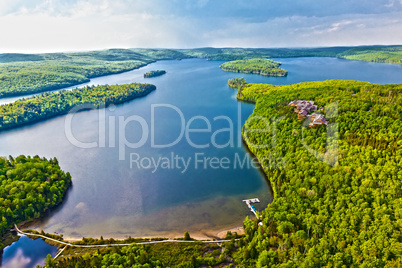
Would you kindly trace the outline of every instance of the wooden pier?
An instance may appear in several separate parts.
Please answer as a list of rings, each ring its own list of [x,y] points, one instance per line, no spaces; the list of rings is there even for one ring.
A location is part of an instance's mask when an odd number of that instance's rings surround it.
[[[251,199],[241,200],[246,203],[249,209],[254,213],[256,217],[258,217],[257,214],[257,210],[255,208],[252,204],[255,203],[260,203],[260,200],[257,198],[252,198],[254,199]]]

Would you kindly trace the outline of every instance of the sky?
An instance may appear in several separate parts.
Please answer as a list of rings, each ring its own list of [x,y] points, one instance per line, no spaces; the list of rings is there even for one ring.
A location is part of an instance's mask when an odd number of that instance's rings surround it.
[[[94,50],[112,48],[182,48],[215,47],[310,47],[402,44],[402,0],[303,0],[127,0],[0,0],[0,53],[20,52],[29,53]]]

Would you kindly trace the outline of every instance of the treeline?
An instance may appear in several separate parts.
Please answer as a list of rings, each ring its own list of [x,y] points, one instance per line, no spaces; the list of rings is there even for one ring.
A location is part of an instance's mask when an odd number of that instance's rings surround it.
[[[219,60],[228,61],[259,58],[304,57],[338,57],[350,59],[401,64],[401,54],[402,46],[376,46],[366,47],[338,47],[293,49],[289,48],[277,48],[273,49],[263,48],[205,48],[178,50],[168,49],[113,49],[98,51],[67,53],[25,54],[0,54],[0,97],[21,95],[42,92],[79,84],[87,81],[93,77],[117,73],[135,69],[158,60],[166,60],[192,58],[204,58],[210,60]]]
[[[259,85],[246,85],[242,91],[242,98],[256,101],[256,106],[253,115],[246,123],[244,130],[265,128],[261,118],[265,118],[271,123],[265,131],[244,131],[243,135],[249,148],[260,160],[275,195],[274,200],[262,214],[262,225],[248,219],[244,222],[246,237],[234,255],[235,263],[240,267],[396,267],[402,266],[402,171],[401,167],[402,153],[402,85],[378,85],[362,82],[333,80],[321,82],[311,82],[285,86]],[[330,124],[328,128],[314,128],[303,127],[303,123],[287,104],[294,99],[314,100],[318,105],[323,107]],[[284,166],[278,166],[274,161],[280,159]]]
[[[337,47],[315,48],[215,48],[210,47],[206,48],[202,48],[187,50],[180,50],[187,55],[199,58],[205,58],[209,60],[214,60],[229,61],[246,59],[259,58],[277,58],[286,57],[284,58],[293,57],[336,57],[336,55],[343,52],[353,47]]]
[[[150,71],[145,73],[144,76],[144,78],[148,78],[160,76],[167,73],[166,72],[165,70],[153,70],[155,71]]]
[[[337,55],[338,57],[347,59],[352,60],[357,60],[373,62],[381,63],[385,63],[402,64],[402,46],[390,46],[388,47],[359,47],[351,49]]]
[[[133,244],[129,246],[119,247],[112,247],[86,250],[86,252],[80,253],[74,248],[67,248],[59,258],[53,261],[49,256],[45,262],[46,267],[61,267],[65,268],[72,267],[163,267],[234,267],[232,258],[230,256],[235,248],[235,240],[223,243],[222,247],[215,244],[189,243],[164,243],[149,245],[137,245]]]
[[[0,98],[4,97],[28,94],[41,92],[58,89],[87,82],[94,77],[118,73],[138,68],[145,65],[145,62],[135,61],[130,61],[122,62],[118,61],[109,63],[96,61],[81,61],[70,62],[65,60],[61,61],[53,61],[18,63],[0,64]]]
[[[157,88],[153,85],[147,84],[131,83],[133,84],[115,85],[90,86],[83,88],[70,91],[61,91],[53,93],[46,93],[31,98],[19,100],[9,104],[0,106],[0,131],[5,129],[14,128],[23,125],[46,119],[59,115],[68,113],[74,107],[81,104],[90,104],[90,107],[97,108],[101,105],[105,105],[116,104],[128,101],[138,97],[144,96]]]
[[[220,68],[225,71],[235,72],[248,73],[258,74],[268,76],[287,76],[287,71],[283,69],[279,68],[280,63],[272,60],[266,59],[248,59],[246,60],[239,60],[227,62],[220,65]]]
[[[59,89],[66,87],[88,82],[90,78],[123,72],[139,68],[157,60],[178,59],[193,57],[179,51],[167,49],[110,49],[106,50],[82,52],[66,53],[28,54],[18,54],[14,53],[4,54],[0,54],[0,97],[16,96],[36,93]]]
[[[40,217],[46,211],[60,203],[65,195],[67,190],[71,184],[71,175],[62,171],[56,158],[47,160],[38,156],[28,157],[22,155],[15,158],[10,156],[8,159],[0,156],[0,236],[3,236],[10,231],[14,223],[17,224],[24,221]],[[0,244],[0,249],[6,245]]]

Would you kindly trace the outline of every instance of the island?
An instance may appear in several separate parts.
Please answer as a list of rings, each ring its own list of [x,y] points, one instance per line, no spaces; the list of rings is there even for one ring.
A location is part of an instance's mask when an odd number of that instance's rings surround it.
[[[92,108],[94,109],[104,107],[109,105],[122,103],[148,94],[157,88],[152,84],[131,83],[133,84],[115,85],[90,86],[70,91],[65,90],[53,93],[48,93],[25,99],[22,99],[10,104],[0,106],[0,131],[7,129],[13,128],[28,124],[47,119],[60,115],[67,114],[73,108],[81,104],[86,104],[88,109]]]
[[[186,49],[113,49],[84,52],[31,54],[11,53],[0,54],[0,97],[18,96],[54,90],[87,82],[92,78],[112,74],[133,70],[159,60],[176,60],[191,58],[226,61],[262,58],[317,57],[336,57],[345,59],[402,64],[402,46],[392,46],[333,47],[315,48],[208,48]]]
[[[16,239],[10,235],[9,230],[16,224],[29,221],[38,218],[61,203],[67,191],[71,184],[71,175],[62,171],[56,158],[48,159],[37,156],[32,157],[21,155],[17,157],[0,157],[0,221],[0,251]]]
[[[266,76],[287,76],[287,71],[283,69],[279,68],[280,63],[272,60],[259,58],[255,59],[249,59],[232,61],[221,64],[220,67],[222,70],[232,72],[238,72],[245,73],[258,74]]]
[[[144,78],[150,78],[160,76],[166,74],[166,71],[164,70],[154,70],[152,71],[147,72],[144,74]]]

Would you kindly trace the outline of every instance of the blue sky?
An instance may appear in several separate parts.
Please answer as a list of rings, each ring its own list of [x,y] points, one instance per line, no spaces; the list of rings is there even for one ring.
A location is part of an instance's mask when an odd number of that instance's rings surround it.
[[[211,46],[218,47],[290,47],[389,44],[402,44],[402,0],[344,0],[307,0],[303,1],[289,0],[121,0],[0,0],[0,52],[42,52],[92,50],[116,47],[122,48],[139,47],[166,48],[187,48]]]

